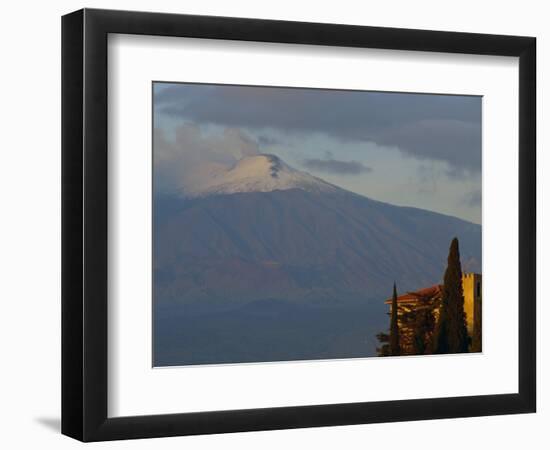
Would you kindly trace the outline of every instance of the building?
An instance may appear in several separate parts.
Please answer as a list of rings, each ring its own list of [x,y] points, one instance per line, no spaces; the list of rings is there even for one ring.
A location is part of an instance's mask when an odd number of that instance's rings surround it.
[[[464,298],[464,308],[466,315],[466,322],[469,335],[472,336],[476,317],[476,314],[480,320],[481,310],[481,298],[482,278],[481,274],[471,273],[464,273],[462,279]]]
[[[438,284],[420,290],[406,293],[397,298],[398,312],[398,323],[400,334],[400,342],[402,350],[405,354],[409,354],[414,353],[413,348],[413,344],[415,324],[417,313],[421,311],[432,311],[433,315],[433,324],[437,321],[442,298],[443,286]],[[466,319],[466,323],[469,336],[473,336],[476,327],[481,328],[482,275],[475,273],[464,273],[462,277],[462,281],[464,300],[464,308]],[[433,331],[428,325],[427,329],[425,339],[429,340]],[[385,303],[389,305],[391,316],[392,298],[385,299]]]

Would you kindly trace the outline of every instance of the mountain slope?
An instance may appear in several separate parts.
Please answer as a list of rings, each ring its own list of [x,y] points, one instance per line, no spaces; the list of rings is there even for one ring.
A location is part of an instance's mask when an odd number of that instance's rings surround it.
[[[327,305],[342,302],[356,302],[386,298],[395,279],[401,291],[414,289],[440,281],[445,267],[449,241],[456,235],[460,241],[462,258],[467,270],[481,270],[481,227],[452,217],[413,208],[398,207],[369,199],[326,184],[332,189],[306,189],[293,187],[262,192],[212,193],[191,198],[157,198],[155,205],[154,256],[155,266],[155,299],[162,304],[176,304],[229,307],[258,300],[278,299]]]

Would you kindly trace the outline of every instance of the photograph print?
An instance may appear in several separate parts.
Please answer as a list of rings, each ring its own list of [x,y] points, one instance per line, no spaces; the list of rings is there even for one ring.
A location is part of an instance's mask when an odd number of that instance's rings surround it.
[[[253,363],[482,352],[482,169],[482,98],[477,96],[167,82],[152,83],[153,168],[153,367]]]

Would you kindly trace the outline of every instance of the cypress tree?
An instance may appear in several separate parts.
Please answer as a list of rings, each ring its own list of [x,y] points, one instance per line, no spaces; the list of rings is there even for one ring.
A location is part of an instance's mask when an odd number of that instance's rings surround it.
[[[464,309],[464,300],[462,282],[462,274],[458,240],[455,236],[451,243],[449,251],[447,268],[444,277],[444,283],[442,297],[442,301],[438,323],[434,337],[434,353],[444,354],[445,353],[461,353],[468,352],[468,337]]]
[[[398,316],[397,295],[396,286],[394,282],[393,291],[392,306],[391,310],[390,333],[390,352],[391,356],[396,356],[401,354],[400,342],[399,335]]]

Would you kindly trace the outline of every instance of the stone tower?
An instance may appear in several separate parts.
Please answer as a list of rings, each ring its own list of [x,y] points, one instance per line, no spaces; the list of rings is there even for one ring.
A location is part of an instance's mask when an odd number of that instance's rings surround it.
[[[482,275],[474,273],[464,273],[463,276],[462,281],[464,297],[464,309],[466,316],[466,322],[469,336],[472,336],[475,324],[477,319],[478,326],[481,326],[481,311],[482,289]]]

